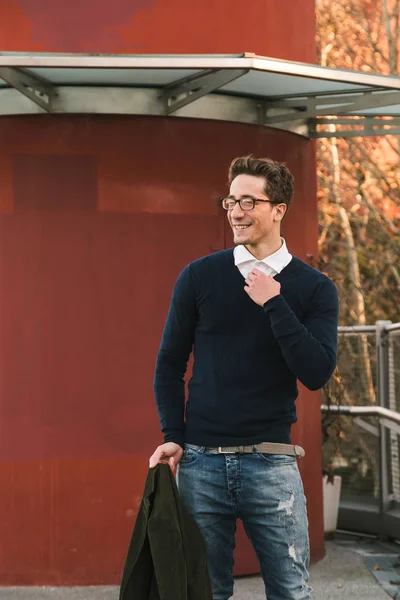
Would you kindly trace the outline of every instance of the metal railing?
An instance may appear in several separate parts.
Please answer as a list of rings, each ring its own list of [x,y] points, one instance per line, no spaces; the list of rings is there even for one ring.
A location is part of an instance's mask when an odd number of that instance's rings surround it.
[[[400,538],[400,323],[394,324],[387,321],[378,321],[374,326],[339,327],[338,366],[331,380],[324,389],[324,399],[321,408],[323,415],[323,447],[324,467],[326,472],[342,475],[342,494],[339,515],[339,528],[377,534],[383,537]]]
[[[395,431],[399,430],[392,424],[397,422],[400,426],[400,413],[378,406],[367,407],[335,405],[334,406],[322,405],[320,409],[324,412],[328,412],[349,415],[377,416],[381,418],[381,422],[384,422],[385,426]]]

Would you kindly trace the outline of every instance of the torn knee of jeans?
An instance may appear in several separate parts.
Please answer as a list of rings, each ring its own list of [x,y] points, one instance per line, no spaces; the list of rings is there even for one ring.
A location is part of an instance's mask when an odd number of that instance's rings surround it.
[[[287,515],[290,516],[293,514],[293,510],[294,502],[295,498],[293,493],[288,501],[281,501],[278,506],[278,510],[285,510]]]

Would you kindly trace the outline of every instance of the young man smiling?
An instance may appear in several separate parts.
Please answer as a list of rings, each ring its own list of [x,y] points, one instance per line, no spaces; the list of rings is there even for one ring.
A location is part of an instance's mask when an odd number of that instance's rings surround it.
[[[159,462],[169,462],[172,467],[178,465],[178,484],[181,497],[201,530],[206,544],[214,600],[227,600],[233,595],[233,555],[236,520],[241,519],[258,556],[268,600],[310,600],[312,591],[308,582],[309,540],[305,498],[296,459],[304,454],[303,448],[291,445],[290,430],[296,419],[297,378],[312,391],[321,388],[330,378],[336,364],[338,301],[336,288],[330,279],[289,253],[279,231],[293,195],[293,178],[286,166],[268,159],[250,157],[235,158],[229,169],[229,195],[221,200],[234,234],[235,247],[202,258],[188,265],[179,276],[175,286],[158,356],[155,377],[155,393],[164,439],[150,459],[151,468]],[[194,363],[185,414],[184,375],[192,348],[194,353]]]

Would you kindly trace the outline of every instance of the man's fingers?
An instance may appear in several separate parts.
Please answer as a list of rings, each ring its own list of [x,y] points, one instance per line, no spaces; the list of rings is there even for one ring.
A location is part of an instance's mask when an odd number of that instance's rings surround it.
[[[152,468],[156,466],[160,461],[161,463],[161,458],[163,454],[163,452],[161,449],[157,449],[154,453],[150,458],[149,463],[149,467]]]
[[[149,466],[150,468],[154,468],[158,463],[158,459],[153,455],[150,459],[149,462]]]
[[[154,468],[157,464],[162,463],[176,466],[180,459],[183,453],[183,449],[179,444],[172,442],[168,443],[165,443],[159,446],[150,458],[149,463],[150,468]]]

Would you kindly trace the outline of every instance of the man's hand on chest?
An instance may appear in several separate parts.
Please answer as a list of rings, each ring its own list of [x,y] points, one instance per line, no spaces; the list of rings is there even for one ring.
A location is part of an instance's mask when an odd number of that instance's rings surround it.
[[[248,275],[245,281],[246,285],[244,289],[246,292],[255,303],[262,306],[270,299],[280,294],[281,286],[271,275],[268,276],[255,267]]]

